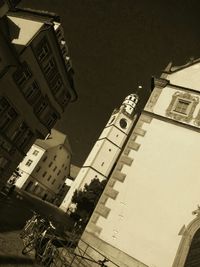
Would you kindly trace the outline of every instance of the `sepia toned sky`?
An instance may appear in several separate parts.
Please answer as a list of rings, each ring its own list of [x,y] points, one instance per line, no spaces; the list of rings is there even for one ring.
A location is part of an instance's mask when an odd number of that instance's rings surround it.
[[[75,74],[75,84],[78,95],[77,103],[72,103],[67,109],[62,120],[55,127],[68,135],[73,153],[72,163],[81,166],[102,130],[114,108],[119,106],[125,97],[136,90],[139,84],[143,86],[143,91],[139,94],[143,103],[149,93],[151,76],[159,76],[169,61],[173,61],[174,65],[183,65],[192,57],[196,58],[200,57],[200,30],[199,23],[200,1],[196,0],[157,0],[151,1],[145,0],[29,0],[23,0],[20,6],[55,12],[60,15],[70,53]]]

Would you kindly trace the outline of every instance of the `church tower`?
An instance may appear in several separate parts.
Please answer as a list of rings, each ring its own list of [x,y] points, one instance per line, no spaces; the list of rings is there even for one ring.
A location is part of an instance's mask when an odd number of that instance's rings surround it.
[[[109,175],[112,170],[114,165],[117,160],[126,140],[129,133],[132,128],[137,116],[135,113],[135,109],[139,99],[137,94],[131,94],[126,97],[119,109],[115,109],[112,114],[109,120],[95,144],[79,173],[62,203],[60,208],[66,211],[69,206],[71,202],[72,197],[76,189],[82,189],[85,184],[89,184],[92,179],[96,178],[100,180],[107,179]],[[139,85],[139,90],[141,87]]]

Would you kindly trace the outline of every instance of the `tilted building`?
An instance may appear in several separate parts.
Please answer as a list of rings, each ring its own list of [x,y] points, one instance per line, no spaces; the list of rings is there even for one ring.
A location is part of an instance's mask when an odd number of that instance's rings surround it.
[[[185,66],[174,67],[170,64],[159,78],[154,79],[154,89],[134,128],[127,139],[127,143],[120,156],[115,163],[115,167],[108,179],[107,184],[79,243],[79,248],[83,249],[85,254],[78,266],[97,266],[86,258],[92,257],[95,261],[109,259],[105,266],[136,267],[195,267],[200,266],[200,206],[200,178],[199,174],[200,142],[200,60],[189,61]],[[109,154],[105,154],[104,160],[110,161]]]
[[[58,16],[50,13],[23,9],[12,9],[12,12],[7,13],[7,3],[12,1],[3,1],[0,7],[0,77],[0,185],[6,182],[17,166],[23,159],[33,143],[37,138],[44,139],[48,135],[55,124],[61,117],[68,104],[77,98],[73,82],[73,71],[71,65],[67,46],[65,42],[63,30]]]
[[[119,109],[115,109],[104,129],[79,172],[76,179],[72,184],[70,189],[62,203],[60,208],[67,211],[71,204],[71,200],[75,190],[83,189],[84,185],[90,183],[94,178],[100,180],[107,179],[111,173],[117,159],[118,158],[127,138],[128,135],[135,122],[137,117],[135,112],[135,108],[138,101],[138,97],[136,94],[132,94],[126,97]]]
[[[19,165],[19,172],[21,176],[16,182],[16,186],[47,201],[51,202],[55,204],[59,201],[59,196],[60,192],[64,186],[66,179],[70,176],[71,154],[71,150],[68,139],[66,135],[52,128],[52,132],[46,140],[37,139],[35,143],[34,143],[24,159]]]

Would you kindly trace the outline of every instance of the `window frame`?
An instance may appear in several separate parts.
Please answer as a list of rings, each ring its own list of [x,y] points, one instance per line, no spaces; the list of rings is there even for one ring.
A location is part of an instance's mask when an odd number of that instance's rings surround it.
[[[177,91],[172,95],[172,99],[166,111],[166,116],[171,118],[175,120],[183,122],[188,123],[193,119],[193,114],[196,107],[199,102],[199,97],[197,96],[195,96],[187,92],[183,92]],[[177,111],[177,105],[179,105],[181,101],[186,103],[187,101],[188,105],[186,109],[185,112],[185,113]]]

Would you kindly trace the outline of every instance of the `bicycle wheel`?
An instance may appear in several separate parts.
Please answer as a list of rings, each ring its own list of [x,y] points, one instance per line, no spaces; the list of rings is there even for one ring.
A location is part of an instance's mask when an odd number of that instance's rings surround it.
[[[22,254],[25,255],[32,251],[35,247],[34,241],[32,242],[31,242],[26,245],[25,246],[22,251]]]

